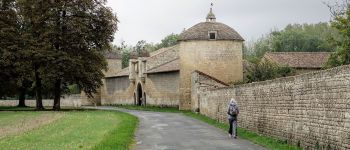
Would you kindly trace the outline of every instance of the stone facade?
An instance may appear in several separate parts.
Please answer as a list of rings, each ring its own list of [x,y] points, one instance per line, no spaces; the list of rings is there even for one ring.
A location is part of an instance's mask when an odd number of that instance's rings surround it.
[[[124,77],[113,78],[109,78],[105,79],[105,83],[101,91],[101,101],[102,105],[122,104],[134,104],[133,94],[134,92],[135,84],[130,83],[129,77],[127,76],[122,76]]]
[[[129,67],[124,69],[120,71],[114,76],[107,77],[104,81],[104,85],[101,90],[101,101],[102,105],[107,105],[124,104],[131,105],[129,104],[140,105],[163,105],[177,107],[179,98],[178,81],[179,72],[176,68],[172,70],[165,70],[158,72],[154,69],[158,68],[178,58],[178,52],[179,50],[177,45],[167,48],[162,49],[158,51],[151,53],[150,57],[139,57],[135,59],[130,59]],[[155,70],[151,73],[147,72],[149,70]]]
[[[231,83],[243,80],[242,47],[244,41],[225,40],[220,41],[184,41],[180,42],[180,69],[181,67],[180,76],[180,91],[181,95],[180,100],[180,109],[191,109],[191,73],[197,70],[205,73],[226,83]]]
[[[183,110],[198,109],[198,104],[192,108],[191,103],[191,73],[197,70],[202,73],[222,81],[224,85],[243,80],[242,48],[244,39],[232,28],[222,23],[216,21],[215,16],[211,10],[209,14],[209,19],[207,18],[205,22],[201,22],[188,29],[181,33],[178,42],[175,46],[160,49],[147,55],[137,55],[130,60],[129,67],[118,72],[113,76],[106,76],[105,84],[101,91],[101,105],[112,104],[121,104],[154,105],[178,107]]]
[[[223,122],[227,122],[227,106],[230,98],[235,98],[240,109],[239,122],[239,126],[258,133],[274,137],[280,139],[284,139],[291,143],[302,146],[305,149],[314,149],[318,146],[330,149],[339,149],[343,150],[350,149],[350,66],[343,66],[337,68],[290,77],[242,85],[212,89],[202,89],[198,88],[194,94],[197,94],[200,103],[199,107],[200,113]],[[192,75],[198,82],[193,85],[208,81],[201,81],[197,75]]]
[[[175,72],[170,72],[158,74],[148,74],[146,80],[145,88],[146,102],[149,105],[154,105],[163,106],[161,105],[173,107],[178,107],[179,99],[179,72],[177,71]]]

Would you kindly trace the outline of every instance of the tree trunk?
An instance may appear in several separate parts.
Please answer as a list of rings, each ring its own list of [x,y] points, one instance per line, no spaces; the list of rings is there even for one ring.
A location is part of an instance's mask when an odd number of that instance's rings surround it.
[[[17,107],[26,107],[25,102],[26,89],[23,84],[19,89],[19,93],[20,91],[19,96],[19,102]]]
[[[57,79],[55,82],[54,93],[54,101],[53,110],[60,110],[60,105],[61,89],[61,79]]]
[[[39,67],[35,66],[35,79],[36,83],[35,85],[36,89],[35,87],[36,91],[36,109],[39,110],[44,110],[44,108],[42,102],[42,85],[39,71],[38,72],[38,68]]]

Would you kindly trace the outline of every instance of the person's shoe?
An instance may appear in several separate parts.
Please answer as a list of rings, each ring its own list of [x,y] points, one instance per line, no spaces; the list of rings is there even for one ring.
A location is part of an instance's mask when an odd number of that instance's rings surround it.
[[[237,139],[237,136],[232,137],[235,139]]]

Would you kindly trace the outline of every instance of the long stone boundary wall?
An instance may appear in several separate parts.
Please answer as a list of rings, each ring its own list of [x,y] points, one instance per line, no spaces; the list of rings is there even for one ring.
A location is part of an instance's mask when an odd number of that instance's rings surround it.
[[[61,106],[64,107],[73,107],[77,108],[82,106],[81,101],[80,94],[75,94],[77,95],[67,95],[62,98],[61,99]],[[17,106],[18,104],[18,100],[0,100],[0,106]],[[53,100],[51,99],[47,99],[43,100],[43,105],[47,107],[52,106],[53,106]],[[26,106],[36,107],[36,101],[34,100],[26,100],[25,102]]]
[[[218,88],[202,91],[199,89],[194,93],[200,102],[199,107],[200,113],[217,120],[221,122],[227,122],[227,106],[230,98],[236,99],[240,109],[239,121],[239,126],[258,133],[274,137],[300,146],[305,149],[316,149],[317,147],[327,149],[342,149],[340,150],[350,149],[350,66],[337,67],[337,68],[289,77],[231,87]]]

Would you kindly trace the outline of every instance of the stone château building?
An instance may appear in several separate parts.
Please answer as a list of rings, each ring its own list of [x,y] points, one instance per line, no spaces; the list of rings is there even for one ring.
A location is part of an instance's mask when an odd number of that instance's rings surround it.
[[[108,67],[114,72],[107,71],[103,86],[100,93],[95,97],[102,105],[117,104],[154,105],[179,107],[181,109],[191,109],[191,74],[196,71],[200,72],[224,83],[230,83],[243,80],[242,49],[244,40],[232,27],[216,21],[216,18],[211,8],[205,22],[201,22],[182,32],[177,45],[167,48],[163,48],[149,54],[149,56],[140,56],[136,58],[130,59],[129,67],[121,69],[121,59],[108,59],[108,62],[114,64]]]

